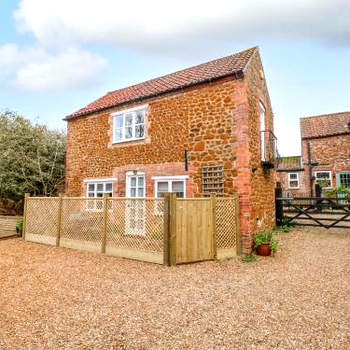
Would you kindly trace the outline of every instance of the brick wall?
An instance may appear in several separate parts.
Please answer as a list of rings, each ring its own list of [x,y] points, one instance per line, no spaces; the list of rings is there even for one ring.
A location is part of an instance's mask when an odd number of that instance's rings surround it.
[[[314,138],[309,139],[311,152],[311,158],[313,162],[317,162],[320,164],[313,167],[312,172],[321,170],[328,171],[332,171],[332,186],[336,186],[336,182],[335,173],[344,170],[350,170],[350,134],[346,134],[340,135]],[[308,164],[307,139],[302,139],[302,155],[305,165],[306,191],[310,192],[309,169]]]
[[[265,80],[263,74],[263,69],[259,55],[255,54],[252,58],[247,70],[246,75],[248,106],[248,131],[249,154],[247,174],[242,178],[249,181],[247,188],[250,188],[246,202],[241,204],[246,207],[246,211],[241,219],[241,223],[246,226],[245,233],[248,236],[244,240],[244,251],[249,251],[251,247],[251,233],[271,228],[275,225],[275,205],[274,200],[275,178],[275,173],[274,169],[263,169],[261,161],[261,144],[260,121],[260,112],[259,101],[262,102],[266,109],[265,129],[273,131],[273,115],[269,96]],[[245,217],[249,219],[245,221]]]
[[[202,196],[202,166],[220,164],[224,166],[225,195],[230,196],[236,193],[240,195],[242,240],[243,252],[251,251],[251,235],[258,230],[274,226],[274,170],[264,171],[261,166],[260,149],[259,98],[267,107],[267,119],[266,124],[272,128],[273,124],[271,108],[264,80],[260,78],[261,63],[258,54],[252,58],[251,68],[246,71],[247,78],[238,80],[231,77],[200,86],[146,100],[138,104],[148,104],[147,115],[147,132],[144,140],[115,144],[111,143],[112,124],[111,113],[136,106],[128,104],[90,115],[73,119],[68,122],[68,133],[66,191],[68,195],[80,196],[85,194],[84,179],[111,177],[119,178],[114,185],[115,196],[125,196],[125,171],[135,170],[145,172],[146,176],[146,196],[154,196],[154,183],[151,176],[170,175],[189,175],[186,185],[187,196]],[[184,151],[188,149],[189,161],[189,171],[184,170]]]
[[[288,192],[293,196],[303,196],[307,195],[306,186],[306,180],[305,171],[300,169],[294,170],[290,169],[292,170],[278,171],[276,173],[276,181],[280,182],[282,186],[284,192]],[[288,173],[298,173],[299,179],[299,188],[297,189],[289,188],[288,179]]]

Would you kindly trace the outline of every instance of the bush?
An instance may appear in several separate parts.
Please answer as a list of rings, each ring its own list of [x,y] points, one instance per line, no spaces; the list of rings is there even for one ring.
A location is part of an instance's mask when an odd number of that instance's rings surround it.
[[[21,217],[19,220],[18,218],[16,225],[16,229],[17,233],[21,236],[23,233],[23,220]]]
[[[240,260],[243,262],[254,262],[256,261],[256,257],[252,254],[247,254]]]

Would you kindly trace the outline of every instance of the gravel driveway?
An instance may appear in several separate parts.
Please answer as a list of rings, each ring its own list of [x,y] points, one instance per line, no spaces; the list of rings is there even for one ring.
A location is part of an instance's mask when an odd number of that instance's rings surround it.
[[[297,230],[288,234],[281,234],[281,250],[275,258],[259,258],[255,263],[243,263],[238,259],[221,262],[209,262],[180,266],[172,268],[90,253],[24,242],[20,239],[0,240],[0,349],[223,349],[350,349],[350,232],[329,232],[320,230],[316,231]]]

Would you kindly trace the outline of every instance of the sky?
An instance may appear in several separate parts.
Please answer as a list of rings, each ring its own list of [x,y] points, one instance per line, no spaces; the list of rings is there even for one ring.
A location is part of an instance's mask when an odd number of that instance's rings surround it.
[[[200,0],[179,0],[175,2],[155,0],[142,1],[92,0],[1,0],[0,5],[0,110],[12,110],[32,120],[47,124],[50,128],[66,128],[62,118],[108,92],[246,49],[258,45],[263,63],[275,119],[275,133],[278,139],[279,153],[284,156],[300,154],[299,117],[350,110],[350,1],[346,0],[218,0],[214,1]]]

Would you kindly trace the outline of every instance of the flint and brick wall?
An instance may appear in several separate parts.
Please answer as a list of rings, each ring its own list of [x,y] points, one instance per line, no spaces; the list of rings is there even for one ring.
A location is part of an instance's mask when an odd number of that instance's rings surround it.
[[[309,138],[311,153],[311,158],[313,162],[320,163],[312,168],[312,172],[319,171],[332,171],[332,186],[336,186],[336,180],[335,176],[336,172],[347,170],[350,170],[350,133],[346,134],[313,138]],[[310,192],[309,168],[307,164],[308,160],[307,145],[307,139],[302,139],[302,154],[305,164],[306,191]]]
[[[260,77],[259,72],[262,68],[259,56],[255,55],[252,60],[252,68],[247,70],[247,78],[237,80],[231,77],[203,85],[145,100],[137,104],[127,104],[90,115],[71,119],[68,123],[68,131],[66,191],[69,196],[78,196],[85,195],[84,179],[111,177],[118,177],[117,181],[114,185],[115,196],[125,196],[125,172],[132,170],[145,172],[146,180],[146,196],[154,196],[154,183],[151,176],[180,175],[189,175],[186,184],[187,196],[202,197],[202,166],[207,165],[224,165],[225,197],[238,193],[240,197],[242,246],[243,252],[250,252],[252,242],[251,235],[259,230],[272,227],[274,223],[274,194],[275,176],[273,170],[264,171],[261,166],[260,143],[259,99],[265,104],[267,111],[266,125],[272,127],[273,123],[270,103],[264,80]],[[148,103],[147,116],[147,132],[144,140],[115,144],[111,144],[112,122],[111,113]],[[189,170],[185,172],[184,151],[188,149],[189,161]]]
[[[291,169],[289,170],[277,171],[276,174],[276,181],[281,183],[284,192],[289,192],[293,197],[296,196],[305,196],[309,193],[306,192],[306,182],[305,171],[302,169],[297,169],[295,170]],[[288,179],[288,173],[298,173],[299,179],[299,189],[289,188]]]

